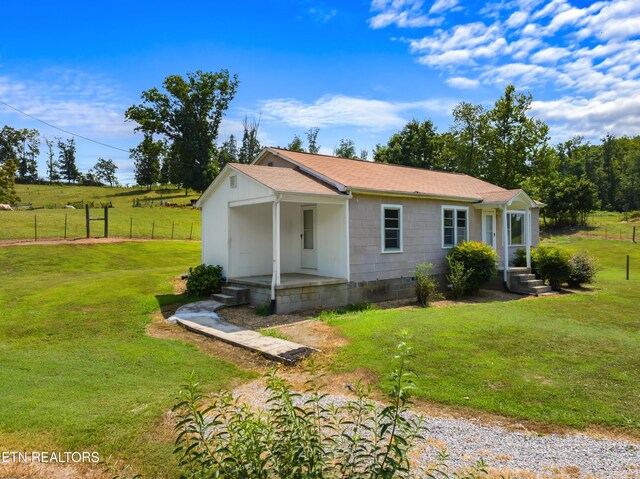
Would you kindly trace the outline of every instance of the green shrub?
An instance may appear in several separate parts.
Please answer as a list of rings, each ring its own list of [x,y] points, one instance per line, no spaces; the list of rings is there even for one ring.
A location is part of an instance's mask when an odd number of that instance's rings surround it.
[[[416,294],[418,303],[423,307],[427,306],[439,296],[438,289],[438,283],[436,277],[432,274],[433,264],[429,263],[418,263],[414,272],[416,280]]]
[[[570,274],[570,255],[566,250],[556,247],[541,246],[536,249],[535,258],[537,275],[542,279],[548,282],[552,289],[556,291],[560,290],[563,283],[569,280]]]
[[[513,265],[516,267],[526,267],[526,248],[520,248],[516,250],[513,261]],[[531,259],[531,271],[533,274],[537,274],[536,265],[536,258],[537,248],[532,247],[530,251]]]
[[[220,280],[222,276],[222,267],[220,266],[202,264],[193,268],[189,268],[189,274],[186,285],[187,294],[203,297],[206,297],[218,291]]]
[[[568,281],[569,286],[576,287],[580,286],[586,283],[592,283],[595,277],[597,270],[597,259],[589,255],[585,250],[572,255],[569,261],[569,265],[570,271]]]
[[[468,281],[466,293],[476,293],[483,284],[495,277],[497,269],[497,255],[491,246],[481,242],[471,241],[464,241],[449,251],[448,258],[456,262],[462,263],[466,271],[471,271]]]
[[[469,290],[469,279],[473,273],[473,269],[467,269],[462,261],[457,261],[448,256],[447,260],[450,272],[447,276],[447,280],[451,288],[454,298],[460,298]]]

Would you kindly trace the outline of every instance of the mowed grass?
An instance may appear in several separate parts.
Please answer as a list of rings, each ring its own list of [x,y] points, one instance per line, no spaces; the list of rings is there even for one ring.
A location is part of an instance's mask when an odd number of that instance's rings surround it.
[[[148,336],[145,330],[159,304],[180,300],[172,295],[171,279],[199,261],[199,244],[185,242],[147,242],[119,244],[26,246],[0,248],[0,373],[0,450],[98,451],[103,460],[112,454],[133,465],[147,477],[170,477],[175,465],[171,427],[165,416],[174,403],[178,390],[192,371],[202,380],[208,390],[229,386],[231,379],[249,377],[233,365],[207,356],[192,345]]]
[[[631,212],[627,214],[618,212],[600,211],[596,211],[589,215],[586,227],[563,227],[559,229],[552,227],[548,228],[544,228],[544,224],[541,220],[541,225],[543,232],[546,236],[553,237],[573,236],[599,239],[632,241],[634,226],[636,230],[636,241],[640,242],[640,217],[634,216],[638,214]]]
[[[419,310],[377,310],[331,318],[330,322],[349,338],[351,343],[339,352],[332,366],[337,370],[369,369],[383,378],[391,373],[391,359],[401,330],[409,330],[415,354],[413,368],[417,376],[417,397],[431,401],[481,410],[522,419],[582,428],[592,425],[619,427],[640,437],[640,313],[638,309],[640,294],[640,246],[627,242],[563,238],[555,242],[572,250],[586,250],[599,258],[601,270],[591,292],[525,300],[454,306]],[[631,256],[631,280],[625,281],[626,254]]]

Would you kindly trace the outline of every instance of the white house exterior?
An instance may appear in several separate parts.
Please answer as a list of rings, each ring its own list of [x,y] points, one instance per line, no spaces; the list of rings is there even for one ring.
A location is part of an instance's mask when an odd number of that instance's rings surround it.
[[[497,250],[502,277],[506,282],[510,261],[516,249],[525,248],[527,252],[538,243],[538,214],[540,205],[521,190],[506,190],[466,175],[440,172],[269,148],[265,148],[252,165],[228,164],[196,203],[202,210],[202,263],[221,265],[229,282],[251,286],[251,303],[258,305],[271,301],[278,312],[315,307],[337,306],[349,303],[408,297],[414,294],[413,270],[418,262],[433,263],[437,274],[445,274],[445,257],[449,249],[464,239],[486,242]]]

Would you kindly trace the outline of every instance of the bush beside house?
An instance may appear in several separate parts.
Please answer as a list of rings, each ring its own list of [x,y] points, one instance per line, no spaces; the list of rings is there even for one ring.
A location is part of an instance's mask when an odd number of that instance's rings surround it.
[[[465,294],[472,294],[478,291],[480,287],[495,277],[497,270],[497,254],[492,247],[482,242],[472,241],[463,241],[449,251],[447,258],[450,267],[453,272],[452,262],[462,264],[464,267],[462,272],[460,267],[456,264],[456,271],[463,277],[467,275],[465,288],[463,288]]]

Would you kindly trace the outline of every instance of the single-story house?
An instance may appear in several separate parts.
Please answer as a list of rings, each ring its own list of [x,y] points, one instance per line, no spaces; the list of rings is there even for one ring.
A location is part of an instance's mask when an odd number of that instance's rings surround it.
[[[508,190],[467,175],[290,151],[278,148],[265,148],[252,164],[228,164],[195,204],[202,208],[202,263],[221,265],[228,282],[249,287],[251,304],[262,305],[270,301],[278,313],[313,307],[328,307],[360,302],[410,297],[415,291],[414,269],[418,262],[433,263],[435,274],[445,275],[445,257],[449,249],[464,240],[484,241],[497,251],[501,278],[506,283],[515,249],[526,248],[529,267],[531,248],[539,243],[539,204],[520,189]]]

